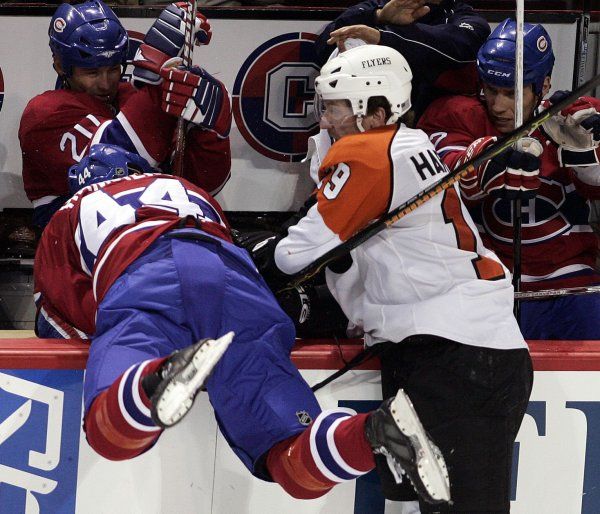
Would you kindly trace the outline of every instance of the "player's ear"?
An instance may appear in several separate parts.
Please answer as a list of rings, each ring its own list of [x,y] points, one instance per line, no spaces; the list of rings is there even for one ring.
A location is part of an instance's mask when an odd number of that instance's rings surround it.
[[[67,75],[61,62],[60,57],[55,54],[53,56],[53,67],[57,74],[59,78],[60,82],[60,87],[57,82],[57,88],[68,89],[70,88]]]
[[[376,128],[377,127],[386,125],[387,118],[385,109],[382,107],[377,107],[374,112],[373,115],[373,120],[375,123]]]
[[[548,93],[551,88],[551,80],[550,76],[546,76],[542,87],[542,98]]]
[[[65,75],[65,72],[59,57],[57,55],[53,55],[53,67],[57,74],[61,77]]]

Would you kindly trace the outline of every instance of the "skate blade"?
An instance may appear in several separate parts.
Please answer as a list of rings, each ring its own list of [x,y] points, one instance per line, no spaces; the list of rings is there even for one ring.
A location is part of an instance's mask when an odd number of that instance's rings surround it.
[[[404,391],[400,389],[390,406],[391,413],[398,427],[404,435],[410,439],[415,450],[417,471],[424,488],[430,496],[433,502],[449,502],[451,498],[448,473],[445,461],[439,449],[427,436],[425,431],[410,400]]]
[[[234,332],[229,332],[218,339],[214,340],[208,340],[198,349],[190,363],[182,370],[178,374],[165,389],[157,403],[156,410],[160,422],[166,427],[176,424],[191,408],[197,391],[202,388],[208,377],[233,340]]]

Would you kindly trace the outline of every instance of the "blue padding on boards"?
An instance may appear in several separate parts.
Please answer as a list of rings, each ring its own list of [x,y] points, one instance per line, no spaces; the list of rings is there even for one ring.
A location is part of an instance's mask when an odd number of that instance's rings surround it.
[[[20,370],[0,370],[0,501],[2,514],[19,514],[36,511],[57,514],[74,514],[75,509],[80,436],[83,370],[42,370],[24,369]]]

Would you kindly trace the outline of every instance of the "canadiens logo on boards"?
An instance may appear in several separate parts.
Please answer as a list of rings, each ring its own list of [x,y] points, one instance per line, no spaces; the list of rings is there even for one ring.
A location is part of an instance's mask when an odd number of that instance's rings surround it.
[[[314,113],[314,80],[320,70],[315,62],[314,43],[316,36],[310,33],[286,33],[268,40],[253,51],[240,68],[235,80],[232,97],[234,118],[238,129],[248,144],[259,153],[272,159],[285,162],[298,162],[306,155],[308,137],[316,133],[318,126]]]
[[[79,455],[79,437],[72,437],[80,431],[83,372],[79,370],[54,369],[50,370],[18,369],[19,370],[0,370],[0,481],[3,486],[1,512],[6,513],[74,513]]]

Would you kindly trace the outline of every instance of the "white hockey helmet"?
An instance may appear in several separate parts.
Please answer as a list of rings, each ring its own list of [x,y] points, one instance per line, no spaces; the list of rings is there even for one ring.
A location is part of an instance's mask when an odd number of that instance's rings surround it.
[[[322,68],[320,74],[315,80],[315,86],[318,103],[322,104],[322,100],[349,100],[354,114],[361,118],[367,114],[367,104],[370,97],[383,96],[389,101],[391,107],[392,115],[387,121],[387,125],[396,122],[398,118],[410,109],[411,105],[410,101],[412,73],[409,65],[405,58],[393,48],[377,45],[363,45],[346,50],[326,63]]]

